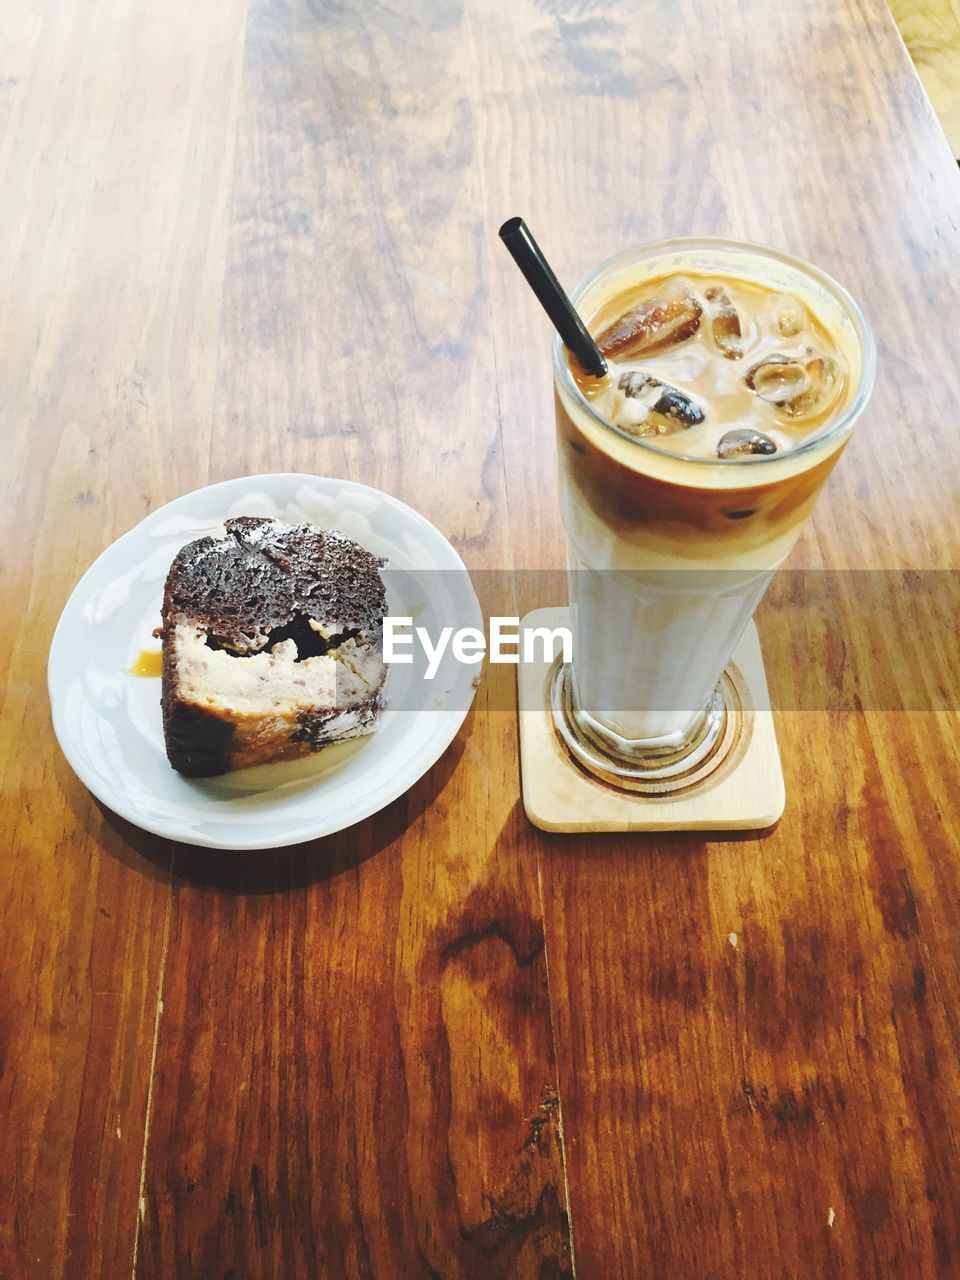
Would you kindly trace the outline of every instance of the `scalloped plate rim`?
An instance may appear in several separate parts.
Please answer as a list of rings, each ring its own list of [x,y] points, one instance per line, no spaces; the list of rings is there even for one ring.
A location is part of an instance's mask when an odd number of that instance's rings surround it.
[[[349,817],[335,816],[331,822],[319,814],[312,830],[299,831],[292,840],[257,826],[255,838],[246,838],[233,827],[231,837],[205,834],[202,838],[176,822],[150,818],[109,788],[95,772],[63,718],[68,694],[59,684],[70,663],[65,650],[73,626],[84,621],[80,602],[86,599],[103,574],[165,518],[204,495],[223,500],[224,519],[229,502],[225,496],[249,484],[288,489],[286,502],[296,503],[296,490],[303,485],[330,487],[375,499],[386,506],[400,523],[421,532],[445,561],[441,568],[462,571],[475,621],[482,625],[482,614],[468,571],[460,555],[439,529],[412,507],[388,493],[360,482],[302,472],[274,472],[233,477],[193,489],[153,510],[104,548],[76,583],[63,607],[51,640],[47,666],[47,682],[54,733],[68,765],[91,794],[115,814],[151,835],[197,846],[234,852],[290,847],[333,834],[368,819],[409,790],[446,752],[470,710],[475,692],[471,679],[464,706],[432,711],[437,727],[420,759],[413,757],[410,767],[367,793],[354,811],[347,805]],[[398,716],[393,731],[402,741],[402,719]],[[242,813],[234,822],[237,827],[244,825]],[[383,723],[369,741],[383,733]],[[143,793],[151,794],[148,783]]]

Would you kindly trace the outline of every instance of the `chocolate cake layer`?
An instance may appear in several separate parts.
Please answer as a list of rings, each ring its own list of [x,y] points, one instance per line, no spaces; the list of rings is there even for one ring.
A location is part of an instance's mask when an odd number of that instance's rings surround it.
[[[302,617],[335,621],[338,631],[379,629],[385,609],[385,591],[379,571],[383,561],[341,534],[307,525],[286,525],[265,517],[237,517],[225,521],[226,538],[204,537],[183,547],[174,560],[168,580],[164,614],[178,613],[198,621],[215,645],[240,652],[257,652],[278,638],[274,632]]]

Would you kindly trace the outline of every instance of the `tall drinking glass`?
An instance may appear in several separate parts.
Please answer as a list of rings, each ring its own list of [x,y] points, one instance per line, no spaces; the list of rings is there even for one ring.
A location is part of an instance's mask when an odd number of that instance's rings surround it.
[[[553,348],[561,501],[568,548],[569,590],[574,636],[573,663],[554,680],[554,719],[568,746],[584,765],[625,786],[643,790],[646,781],[685,777],[717,747],[727,713],[720,685],[723,672],[774,571],[786,558],[872,391],[876,361],[873,337],[863,314],[848,293],[824,272],[791,256],[756,245],[717,239],[676,239],[625,252],[599,267],[573,293],[574,304],[593,332],[613,299],[636,296],[644,281],[685,274],[742,281],[803,302],[841,353],[847,370],[843,392],[827,420],[776,453],[724,458],[667,447],[658,435],[638,438],[606,417],[557,337]]]

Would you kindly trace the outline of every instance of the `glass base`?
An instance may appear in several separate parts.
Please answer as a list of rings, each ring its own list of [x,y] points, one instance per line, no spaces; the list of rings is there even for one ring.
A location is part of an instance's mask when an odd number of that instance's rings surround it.
[[[741,733],[743,718],[740,692],[730,670],[725,672],[717,689],[681,745],[647,740],[628,740],[607,729],[582,710],[577,700],[571,664],[558,662],[551,678],[550,703],[554,725],[571,755],[585,770],[609,784],[626,790],[654,795],[662,795],[692,787],[706,778],[723,762]]]

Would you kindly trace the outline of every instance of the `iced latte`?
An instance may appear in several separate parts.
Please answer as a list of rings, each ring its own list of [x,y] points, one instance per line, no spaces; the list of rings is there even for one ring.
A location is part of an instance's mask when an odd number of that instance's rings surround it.
[[[572,704],[581,729],[614,754],[656,773],[683,769],[693,753],[707,751],[722,711],[716,690],[724,667],[777,566],[787,557],[871,390],[874,361],[872,337],[860,311],[841,287],[813,267],[760,247],[721,241],[673,241],[623,255],[600,268],[574,295],[574,302],[609,364],[604,378],[585,375],[558,340],[554,347],[560,477],[575,632]]]

